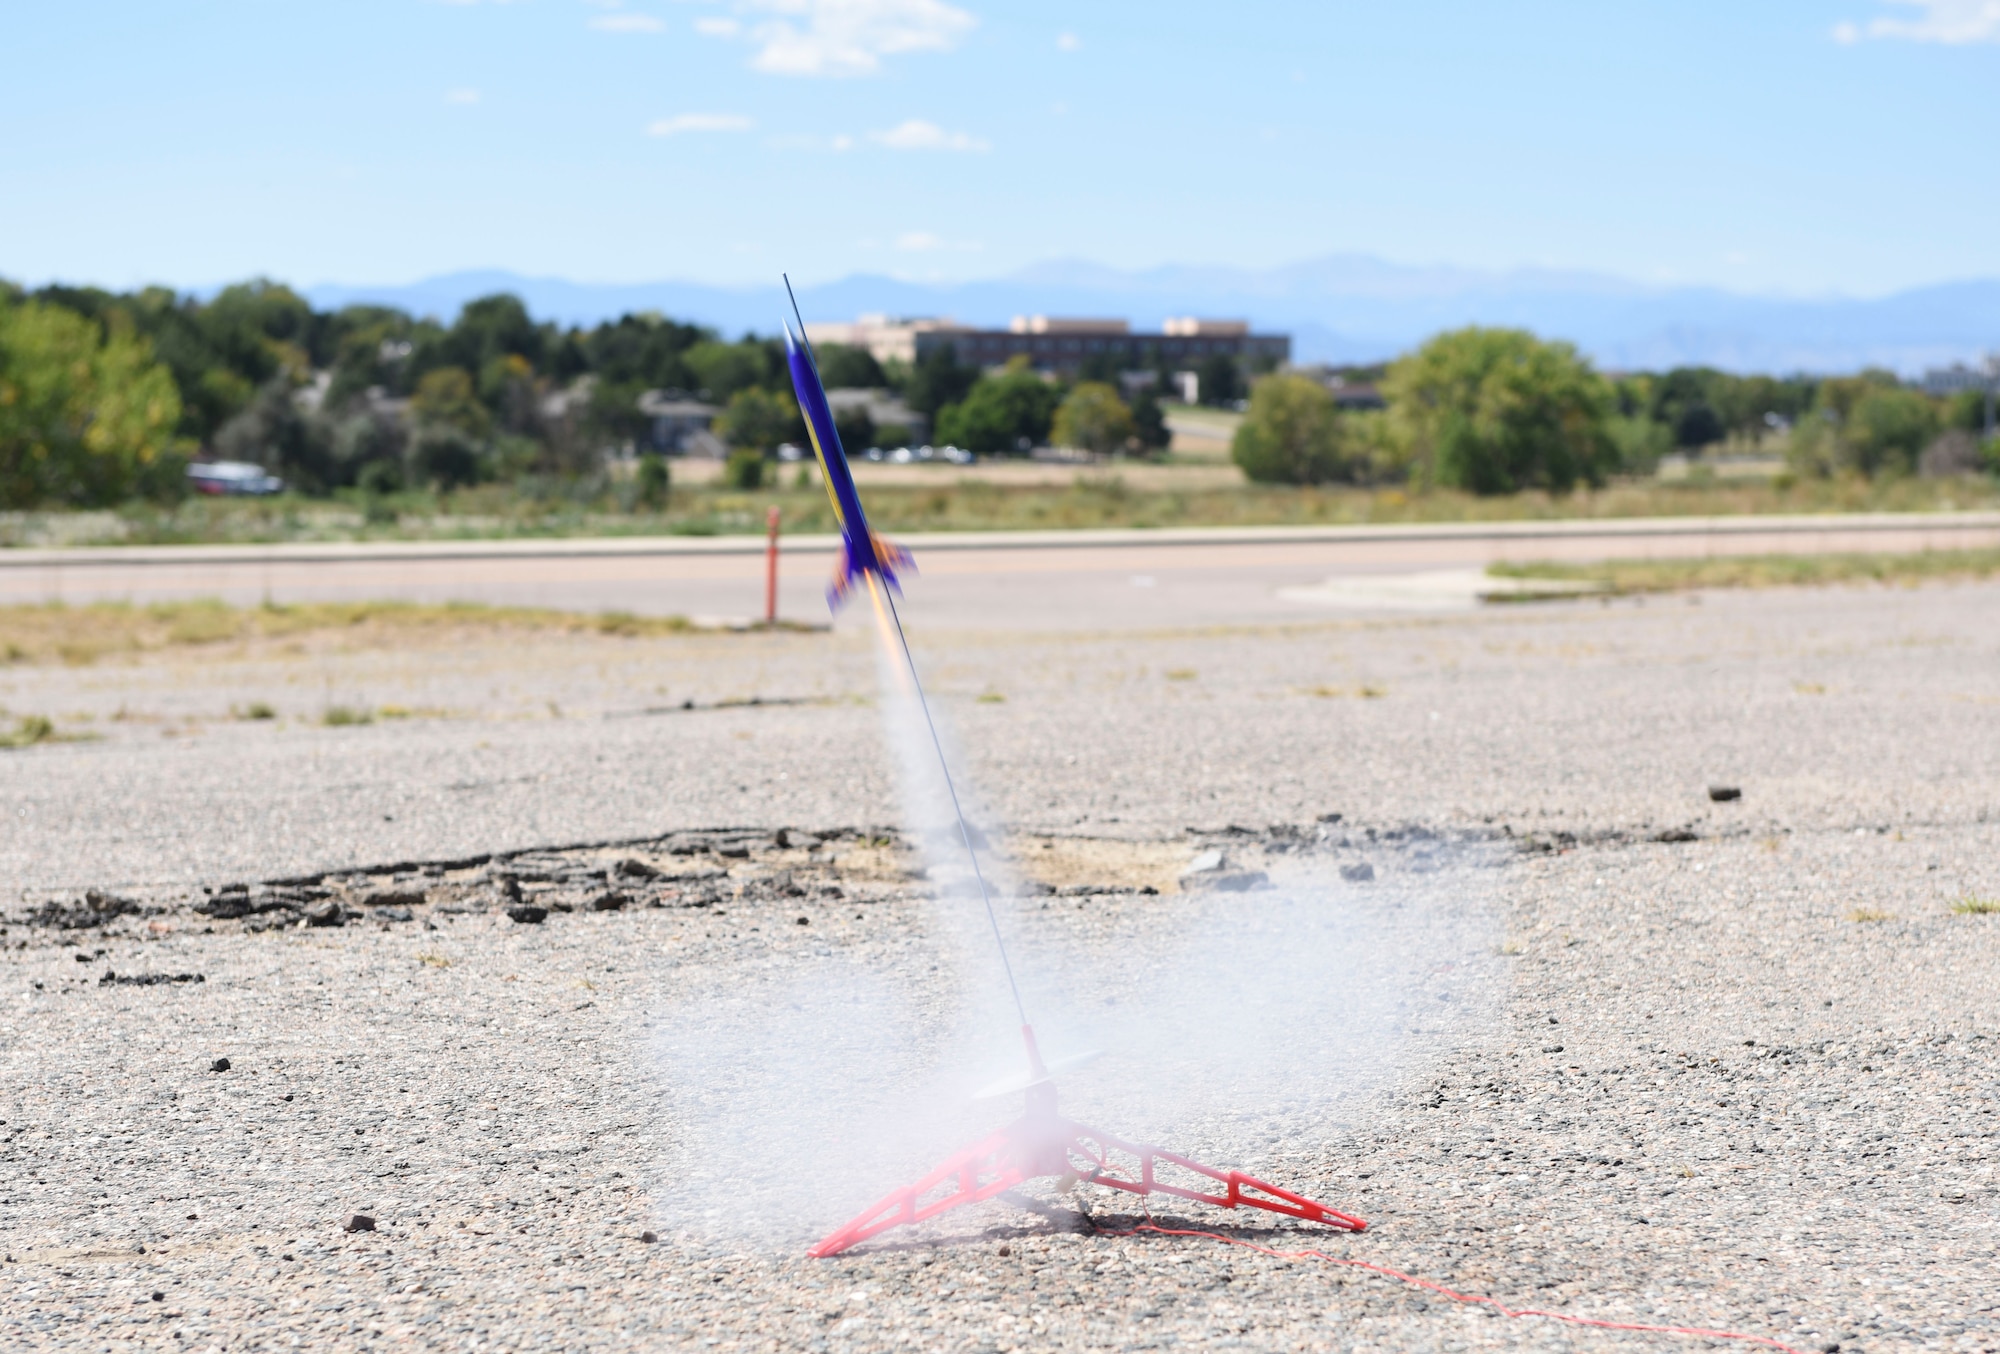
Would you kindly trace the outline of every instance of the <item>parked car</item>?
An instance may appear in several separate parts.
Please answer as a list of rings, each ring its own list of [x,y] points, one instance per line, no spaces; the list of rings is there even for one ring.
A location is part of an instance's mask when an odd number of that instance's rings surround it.
[[[778,459],[782,462],[797,462],[805,459],[805,451],[797,445],[788,442],[780,444],[777,450]]]
[[[946,445],[941,454],[943,459],[952,464],[959,465],[969,465],[975,463],[976,457],[974,453],[968,450],[959,448],[954,445]]]
[[[269,474],[260,466],[250,463],[220,461],[191,463],[188,467],[187,476],[191,488],[198,493],[221,496],[256,496],[273,495],[282,492],[285,486],[281,478]]]

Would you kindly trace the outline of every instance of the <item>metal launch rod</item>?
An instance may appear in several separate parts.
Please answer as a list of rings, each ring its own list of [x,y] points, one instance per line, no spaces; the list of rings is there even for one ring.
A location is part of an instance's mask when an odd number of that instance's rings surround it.
[[[1029,1023],[990,895],[939,737],[893,598],[874,575],[870,574],[867,581],[885,641],[893,631],[917,706],[922,713],[953,809],[959,833],[971,866],[1021,1025],[1027,1032]]]
[[[1042,1068],[991,897],[949,767],[891,591],[884,583],[892,577],[879,558],[883,548],[866,529],[865,519],[847,523],[835,482],[836,473],[847,485],[856,519],[860,519],[860,505],[836,430],[827,416],[824,438],[815,425],[815,414],[826,416],[824,392],[818,376],[817,364],[788,275],[781,274],[798,328],[798,341],[805,359],[805,372],[793,371],[810,434],[844,532],[853,532],[842,573],[858,573],[866,581],[885,646],[889,645],[892,662],[900,650],[901,666],[923,718],[943,777],[963,845],[968,857],[1027,1044],[1031,1066],[1039,1077]],[[872,566],[855,569],[857,554],[866,554]],[[809,379],[811,399],[800,378]],[[888,645],[892,633],[896,644]]]

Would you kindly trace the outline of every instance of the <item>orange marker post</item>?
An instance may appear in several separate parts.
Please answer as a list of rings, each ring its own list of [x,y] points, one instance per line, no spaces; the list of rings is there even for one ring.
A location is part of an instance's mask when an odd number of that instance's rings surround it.
[[[767,564],[765,625],[774,628],[777,616],[778,547],[780,511],[776,505],[769,507],[767,514]]]

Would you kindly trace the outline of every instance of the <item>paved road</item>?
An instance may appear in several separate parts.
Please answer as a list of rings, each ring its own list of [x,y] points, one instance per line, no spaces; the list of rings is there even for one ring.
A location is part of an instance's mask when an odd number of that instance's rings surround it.
[[[1313,589],[1328,578],[1453,572],[1463,580],[1493,561],[1869,550],[1898,552],[2000,545],[2000,513],[1542,522],[1400,526],[937,535],[907,538],[923,573],[910,587],[907,616],[926,628],[1109,629],[1264,622],[1358,608],[1400,608],[1408,590]],[[764,545],[758,538],[657,538],[0,552],[0,603],[220,597],[238,603],[399,598],[732,618],[761,613]],[[781,569],[781,614],[820,620],[834,541],[824,536],[787,539]],[[1446,577],[1442,604],[1471,605],[1470,593]]]

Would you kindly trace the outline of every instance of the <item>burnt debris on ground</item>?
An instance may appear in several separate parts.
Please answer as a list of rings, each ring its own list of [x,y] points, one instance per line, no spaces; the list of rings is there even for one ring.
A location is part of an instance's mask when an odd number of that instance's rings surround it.
[[[41,898],[4,921],[53,933],[156,927],[173,914],[191,913],[210,927],[257,932],[304,927],[427,925],[439,914],[499,912],[530,926],[569,913],[776,903],[864,903],[911,892],[924,878],[902,833],[881,826],[813,829],[721,828],[673,832],[652,837],[548,846],[430,861],[405,861],[252,882],[234,881],[191,889],[131,887]],[[1261,889],[1270,883],[1264,867],[1284,857],[1317,856],[1347,885],[1370,885],[1380,872],[1428,874],[1474,851],[1492,863],[1589,847],[1618,849],[1746,835],[1747,824],[1712,833],[1681,825],[1575,831],[1545,827],[1521,831],[1508,822],[1365,825],[1330,812],[1306,824],[1189,826],[1175,842],[1140,842],[1084,835],[1032,836],[1011,843],[1021,895],[1079,897]]]

